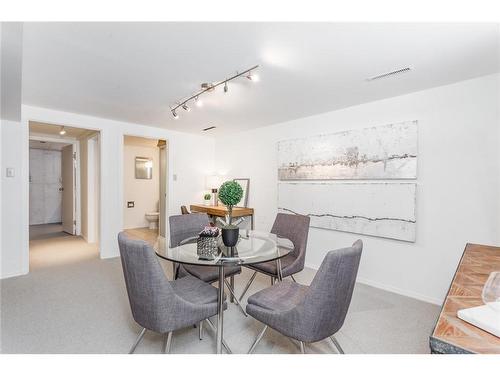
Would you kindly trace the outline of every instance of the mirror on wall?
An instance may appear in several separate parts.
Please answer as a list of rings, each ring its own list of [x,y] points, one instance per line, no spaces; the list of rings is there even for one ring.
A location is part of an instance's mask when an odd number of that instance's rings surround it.
[[[138,179],[152,179],[152,175],[153,163],[152,158],[142,157],[136,157],[135,160],[135,178]]]

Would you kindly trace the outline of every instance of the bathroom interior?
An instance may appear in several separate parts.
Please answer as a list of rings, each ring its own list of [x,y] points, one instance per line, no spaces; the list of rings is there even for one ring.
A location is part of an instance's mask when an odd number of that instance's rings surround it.
[[[123,229],[133,235],[145,240],[154,239],[160,234],[164,234],[165,223],[166,173],[166,141],[162,140],[125,135],[123,146],[124,158],[123,156],[124,200]]]

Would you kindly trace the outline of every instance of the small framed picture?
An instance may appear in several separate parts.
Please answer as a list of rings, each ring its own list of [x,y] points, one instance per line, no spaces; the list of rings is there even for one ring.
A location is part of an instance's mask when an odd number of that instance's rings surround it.
[[[250,179],[246,178],[235,178],[234,181],[238,183],[242,187],[243,191],[243,196],[239,204],[237,205],[240,207],[247,207],[248,205],[248,199],[249,185]]]

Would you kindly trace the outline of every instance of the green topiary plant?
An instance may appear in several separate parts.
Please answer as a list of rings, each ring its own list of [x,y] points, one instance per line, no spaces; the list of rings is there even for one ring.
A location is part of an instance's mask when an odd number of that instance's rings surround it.
[[[237,182],[233,181],[225,181],[219,189],[219,193],[218,195],[220,200],[223,204],[227,206],[228,210],[228,215],[227,226],[231,228],[232,216],[232,211],[233,207],[239,203],[243,196],[243,190],[241,186]]]

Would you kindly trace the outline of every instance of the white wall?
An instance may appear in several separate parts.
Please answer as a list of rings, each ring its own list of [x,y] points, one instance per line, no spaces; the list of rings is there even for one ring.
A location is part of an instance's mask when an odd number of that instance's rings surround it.
[[[22,78],[23,31],[23,23],[19,22],[2,22],[0,26],[1,30],[0,39],[1,43],[0,56],[0,89],[1,93],[0,102],[0,118],[13,121],[20,121],[21,117]]]
[[[307,252],[306,265],[317,268],[327,251],[349,245],[358,238],[362,238],[365,245],[359,273],[359,280],[380,287],[439,304],[445,294],[466,243],[500,244],[499,198],[500,193],[499,168],[498,75],[493,75],[432,89],[265,127],[216,139],[216,168],[230,177],[250,177],[249,206],[256,209],[256,229],[269,230],[277,212],[277,144],[278,140],[412,120],[419,120],[419,148],[417,202],[417,241],[412,243],[320,229],[311,228]]]
[[[28,149],[28,127],[18,122],[2,120],[1,125],[1,197],[1,220],[2,232],[0,253],[1,259],[0,274],[2,278],[22,274],[27,272],[28,253],[22,250],[28,240],[28,175],[27,163],[29,154]],[[14,168],[15,177],[6,177],[6,168]],[[21,224],[23,217],[26,224],[24,228]]]
[[[28,272],[28,147],[28,120],[97,130],[101,131],[101,157],[100,254],[102,258],[118,256],[117,234],[123,227],[123,134],[163,139],[168,140],[169,152],[168,199],[167,215],[180,213],[180,205],[199,201],[204,188],[204,176],[212,171],[214,166],[214,149],[215,141],[211,138],[152,127],[30,106],[22,105],[22,123],[9,123],[6,127],[2,121],[2,166],[13,165],[17,171],[16,177],[5,183],[5,168],[2,168],[2,261],[2,277],[14,276]]]
[[[146,227],[148,226],[148,222],[145,218],[146,212],[157,212],[159,200],[159,147],[149,147],[124,144],[124,197],[123,201],[124,223],[124,229]],[[153,168],[152,179],[135,179],[135,157],[142,157],[151,158],[153,162]],[[127,201],[134,201],[134,208],[127,208]]]

